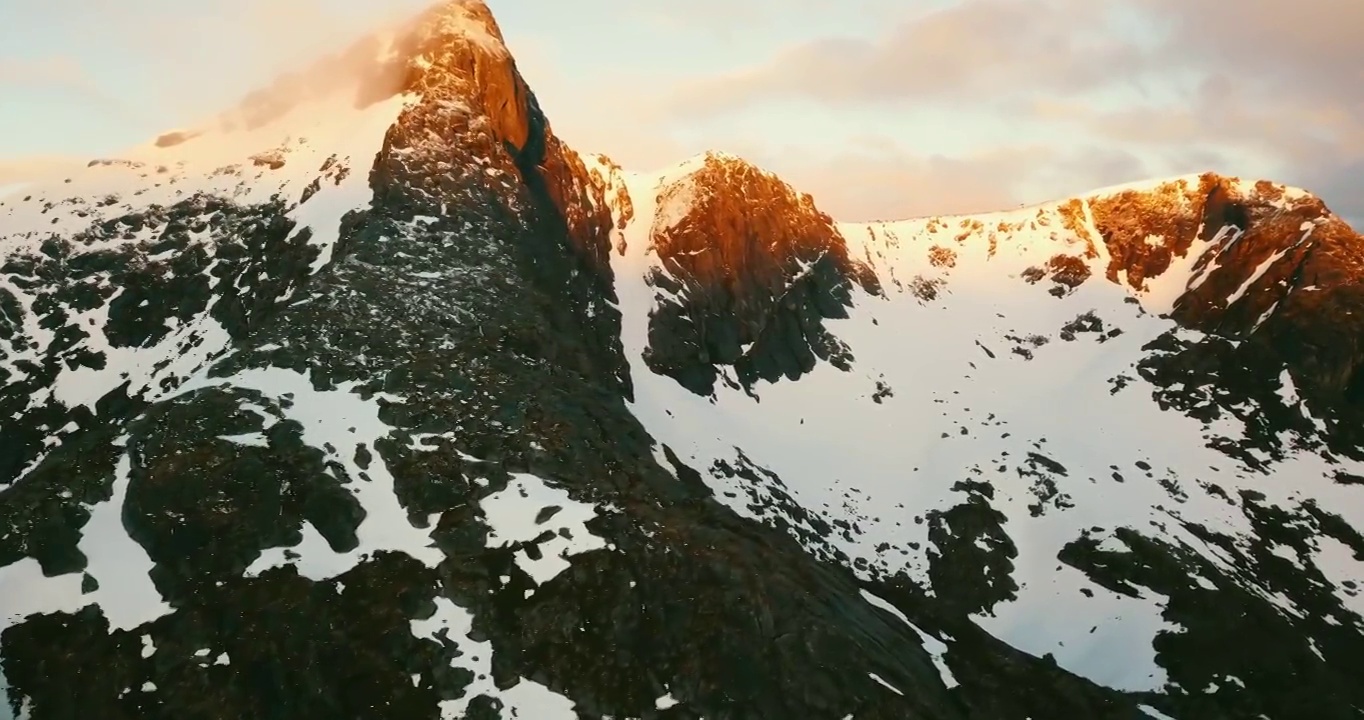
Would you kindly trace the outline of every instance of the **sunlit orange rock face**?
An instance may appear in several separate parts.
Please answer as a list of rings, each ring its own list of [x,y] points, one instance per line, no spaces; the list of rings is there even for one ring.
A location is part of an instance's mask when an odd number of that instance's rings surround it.
[[[1130,191],[1091,200],[1093,218],[1111,257],[1107,277],[1139,290],[1168,270],[1173,262],[1192,262],[1191,278],[1174,303],[1170,314],[1180,325],[1240,343],[1186,356],[1186,372],[1196,365],[1228,375],[1232,364],[1245,367],[1285,362],[1299,387],[1319,410],[1355,418],[1364,408],[1364,239],[1314,196],[1267,182],[1248,183],[1210,173],[1201,176],[1196,186],[1168,183],[1152,191]]]
[[[450,116],[467,106],[467,118],[476,119],[472,129],[508,151],[524,181],[547,198],[548,205],[539,209],[540,214],[560,215],[577,247],[591,257],[595,271],[609,275],[609,233],[613,221],[599,185],[591,182],[580,155],[562,143],[554,134],[534,95],[518,71],[514,59],[506,49],[501,30],[484,2],[451,2],[436,6],[417,21],[406,41],[404,54],[417,60],[409,62],[403,91],[423,95],[423,104]]]
[[[1246,334],[1284,301],[1311,286],[1315,292],[1358,279],[1358,235],[1313,195],[1291,194],[1284,187],[1263,181],[1251,184],[1209,173],[1201,176],[1197,185],[1169,182],[1151,191],[1128,191],[1090,201],[1095,223],[1109,252],[1108,278],[1140,290],[1167,271],[1173,262],[1194,252],[1193,280],[1176,301],[1171,317],[1192,328],[1236,335]]]
[[[521,150],[536,140],[543,118],[529,88],[518,72],[514,61],[506,48],[498,25],[484,4],[451,2],[435,6],[416,22],[404,44],[403,54],[418,60],[409,63],[403,90],[451,102],[469,105],[487,117],[493,136]]]
[[[664,295],[651,317],[646,361],[654,371],[672,376],[691,390],[709,394],[722,366],[733,366],[737,376],[729,381],[747,386],[757,379],[796,378],[812,369],[819,358],[846,370],[851,357],[850,350],[823,328],[822,320],[846,317],[854,283],[871,292],[880,292],[871,269],[850,258],[844,238],[808,194],[799,194],[778,178],[736,158],[711,153],[694,173],[662,189],[658,204],[679,216],[655,224],[651,239],[663,268],[649,279]]]
[[[591,284],[593,292],[614,300],[615,291],[609,256],[614,221],[601,184],[593,181],[580,156],[556,137],[535,96],[521,76],[485,3],[448,2],[433,8],[411,25],[400,45],[402,55],[408,57],[402,91],[419,98],[405,109],[390,131],[375,169],[376,192],[386,197],[389,184],[410,203],[415,192],[438,209],[456,201],[463,213],[515,215],[535,241],[520,244],[525,271],[565,297],[574,293],[567,285]],[[628,387],[628,372],[623,362],[608,350],[619,345],[619,313],[612,306],[596,308],[588,319],[567,312],[568,301],[543,309],[548,322],[563,327],[589,324],[579,362],[584,371],[609,362],[609,371]],[[485,185],[501,186],[501,192],[487,198],[475,197]]]

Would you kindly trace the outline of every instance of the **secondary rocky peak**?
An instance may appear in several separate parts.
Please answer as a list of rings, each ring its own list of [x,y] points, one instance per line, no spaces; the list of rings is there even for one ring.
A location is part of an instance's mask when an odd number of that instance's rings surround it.
[[[1152,376],[1192,386],[1216,380],[1225,386],[1242,377],[1240,392],[1251,394],[1286,366],[1298,388],[1320,417],[1337,417],[1334,427],[1355,442],[1364,409],[1364,283],[1364,238],[1310,192],[1265,180],[1253,181],[1207,173],[1148,186],[1095,193],[1087,198],[1093,222],[1109,253],[1108,278],[1141,292],[1158,283],[1166,285],[1170,317],[1183,326],[1210,334],[1208,338],[1147,367]]]
[[[1250,182],[1209,172],[1160,182],[1096,192],[1087,197],[1097,230],[1108,248],[1110,261],[1106,271],[1110,280],[1124,283],[1137,290],[1146,289],[1147,281],[1161,276],[1182,258],[1209,248],[1209,244],[1253,231],[1280,244],[1296,242],[1302,232],[1302,221],[1332,217],[1320,199],[1304,191],[1263,180]]]
[[[742,264],[755,258],[787,255],[804,249],[846,255],[846,246],[831,217],[818,209],[811,195],[799,192],[775,174],[734,155],[712,151],[683,162],[662,184],[658,197],[658,210],[651,233],[660,257],[671,257],[713,249],[717,251],[714,260]]]
[[[1317,293],[1360,281],[1359,235],[1311,193],[1265,180],[1251,182],[1206,172],[1149,186],[1096,193],[1087,198],[1094,225],[1108,250],[1107,278],[1143,292],[1154,282],[1181,283],[1171,295],[1170,315],[1188,327],[1234,337],[1245,337],[1263,325],[1288,297],[1303,291]]]
[[[797,192],[779,177],[735,156],[713,152],[688,160],[660,184],[650,243],[660,263],[647,280],[659,291],[658,305],[651,317],[646,363],[656,372],[671,376],[696,393],[710,394],[722,366],[734,366],[738,383],[748,388],[757,380],[794,379],[813,369],[822,358],[845,370],[851,358],[848,348],[823,329],[822,320],[845,317],[854,284],[874,293],[878,289],[874,275],[864,266],[850,258],[845,241],[831,218],[816,207],[811,196]]]

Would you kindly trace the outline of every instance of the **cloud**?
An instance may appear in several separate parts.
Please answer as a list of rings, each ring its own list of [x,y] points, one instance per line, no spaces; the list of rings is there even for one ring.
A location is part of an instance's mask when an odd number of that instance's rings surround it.
[[[253,90],[269,84],[278,75],[343,47],[371,30],[407,17],[430,2],[426,0],[401,0],[376,6],[366,3],[338,3],[326,0],[200,0],[190,3],[167,0],[130,0],[92,5],[82,0],[7,0],[5,14],[17,24],[50,33],[61,29],[63,56],[39,59],[6,58],[0,49],[0,92],[61,89],[97,103],[101,110],[136,118],[139,125],[157,121],[171,127],[194,121],[228,107]],[[24,99],[39,113],[45,112],[42,94],[29,93]],[[115,95],[105,89],[111,80],[134,91]]]
[[[55,90],[72,94],[104,111],[119,111],[119,102],[115,97],[104,90],[80,62],[69,56],[50,55],[38,58],[0,58],[0,91],[22,89]]]
[[[825,154],[813,154],[803,148],[768,149],[740,145],[734,151],[775,172],[799,190],[813,195],[820,209],[843,221],[863,221],[984,212],[1062,197],[1082,190],[1119,183],[1146,172],[1143,161],[1130,153],[1083,147],[1065,152],[1045,145],[999,147],[960,157],[915,154],[890,137],[860,137],[845,147]]]
[[[1306,172],[1300,184],[1310,188],[1318,189],[1333,211],[1349,221],[1357,230],[1364,231],[1364,159],[1356,159],[1348,162],[1330,165],[1323,165]]]
[[[33,59],[16,58],[0,61],[0,85],[29,85],[72,84],[85,83],[88,79],[77,62],[68,57],[50,56],[45,58]]]
[[[7,186],[30,183],[52,178],[71,172],[85,165],[84,161],[74,158],[51,156],[35,156],[19,158],[0,159],[0,186]]]
[[[844,221],[880,220],[941,214],[955,214],[986,211],[1017,205],[1020,201],[1015,182],[1032,167],[1051,158],[1053,153],[1044,147],[1023,147],[994,150],[962,158],[939,156],[916,157],[892,146],[878,151],[868,148],[856,148],[824,158],[811,158],[798,155],[771,163],[776,171],[800,190],[812,193],[821,209]]]
[[[968,100],[979,103],[1039,90],[1068,93],[1092,89],[1121,78],[1131,68],[1143,66],[1146,49],[1124,40],[1105,4],[1078,0],[965,0],[949,7],[899,21],[879,37],[823,37],[793,45],[761,65],[723,76],[702,79],[680,90],[675,105],[679,112],[703,114],[728,110],[773,97],[796,97],[836,105],[902,103],[908,100]]]
[[[1309,187],[1356,221],[1364,216],[1359,185],[1364,164],[1364,50],[1358,35],[1364,24],[1364,4],[1354,0],[1248,0],[1234,4],[1219,0],[964,0],[944,9],[905,19],[873,37],[821,37],[790,45],[760,64],[695,81],[676,90],[671,106],[682,116],[711,119],[735,116],[778,101],[806,102],[846,117],[850,128],[877,114],[956,113],[963,122],[937,132],[970,133],[973,118],[1010,116],[1023,144],[984,137],[974,144],[988,149],[957,161],[914,159],[903,172],[882,174],[887,182],[913,183],[933,196],[953,187],[943,205],[956,206],[951,197],[996,197],[1008,183],[985,176],[980,184],[962,185],[963,168],[990,168],[989,172],[1037,172],[1000,161],[1039,136],[1069,135],[1048,154],[1022,154],[1079,180],[1112,174],[1098,165],[1106,158],[1142,156],[1143,163],[1117,163],[1123,171],[1147,170],[1161,174],[1207,170],[1262,176]],[[1068,160],[1079,145],[1106,148],[1105,152]]]
[[[1360,50],[1358,28],[1364,27],[1364,4],[1351,0],[1245,0],[1232,6],[1221,0],[1116,0],[1107,4],[1081,0],[961,0],[943,9],[902,19],[877,37],[814,37],[789,46],[764,63],[700,81],[682,90],[679,106],[718,110],[770,96],[795,96],[833,104],[846,103],[964,100],[982,104],[997,96],[1075,95],[1128,83],[1139,84],[1174,74],[1226,74],[1254,87],[1280,89],[1339,100],[1342,92],[1357,101],[1364,97],[1364,53]]]
[[[659,34],[653,52],[686,52],[699,42],[732,36],[757,63],[671,85],[648,75],[660,58],[621,57],[609,71],[566,61],[579,30],[561,20],[536,25],[521,5],[492,2],[512,31],[513,52],[560,136],[581,151],[604,151],[629,168],[655,168],[711,147],[738,152],[781,173],[838,217],[862,218],[991,209],[1150,175],[1212,170],[1262,176],[1305,186],[1354,219],[1364,217],[1364,56],[1355,37],[1364,25],[1364,4],[1356,0],[1112,0],[920,0],[852,0],[832,5],[811,0],[699,0],[693,3],[642,2],[622,8],[608,0],[585,0],[583,32],[599,33],[598,14],[620,24],[612,47]],[[102,118],[134,117],[151,132],[191,123],[227,107],[285,70],[339,47],[366,30],[410,15],[429,0],[402,0],[386,5],[328,0],[139,0],[90,6],[81,0],[8,0],[6,16],[27,27],[68,27],[64,56],[15,63],[0,56],[0,92],[55,86],[86,98]],[[141,78],[139,96],[102,97],[112,70]],[[774,108],[815,109],[819,120],[781,122]],[[678,68],[714,66],[678,55]],[[805,141],[789,128],[812,127]]]
[[[1299,93],[1336,95],[1342,91],[1352,92],[1356,100],[1364,94],[1364,88],[1349,85],[1364,79],[1364,66],[1361,62],[1360,29],[1364,27],[1364,4],[1349,0],[1244,0],[1233,5],[1215,0],[1133,0],[1140,10],[1165,19],[1170,32],[1166,47],[1179,50],[1185,61],[1226,68],[1238,68],[1240,76],[1262,86],[1290,87]]]

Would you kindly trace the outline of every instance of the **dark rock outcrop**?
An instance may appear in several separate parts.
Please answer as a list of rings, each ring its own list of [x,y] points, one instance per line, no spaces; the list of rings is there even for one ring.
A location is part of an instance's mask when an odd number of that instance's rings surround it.
[[[846,318],[854,286],[876,294],[879,284],[870,269],[849,256],[846,244],[830,217],[817,209],[811,196],[799,193],[775,176],[737,158],[708,153],[698,169],[659,190],[659,213],[650,236],[661,265],[646,280],[659,291],[657,304],[651,313],[645,362],[655,372],[675,378],[683,386],[699,394],[710,394],[723,366],[733,366],[739,385],[750,387],[759,380],[797,379],[822,359],[846,371],[853,357],[849,349],[822,326],[825,319]]]

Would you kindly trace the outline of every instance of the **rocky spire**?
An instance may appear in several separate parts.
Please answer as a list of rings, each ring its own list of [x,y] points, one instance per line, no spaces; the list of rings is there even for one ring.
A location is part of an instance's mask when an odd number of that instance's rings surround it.
[[[505,45],[501,31],[485,3],[480,0],[447,0],[417,17],[399,42],[398,52],[407,59],[407,71],[402,90],[442,101],[467,105],[472,112],[488,118],[495,139],[508,143],[519,152],[530,149],[537,154],[544,118],[530,90],[518,72],[514,59]]]

